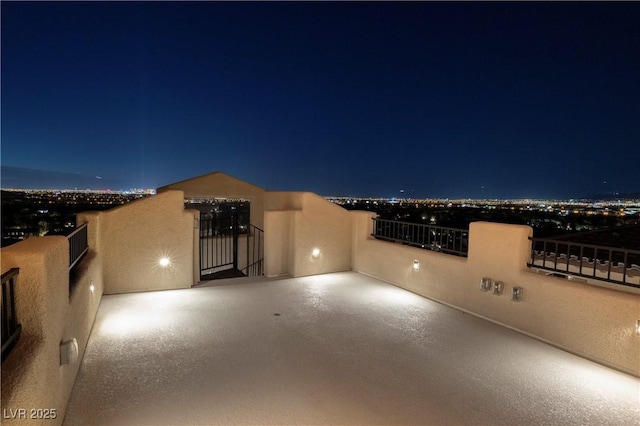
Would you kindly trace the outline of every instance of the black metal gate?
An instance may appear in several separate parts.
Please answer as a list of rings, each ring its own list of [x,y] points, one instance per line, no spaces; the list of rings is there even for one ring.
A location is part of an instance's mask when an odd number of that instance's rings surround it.
[[[205,218],[201,216],[200,221],[200,273],[201,279],[213,274],[218,274],[223,271],[232,270],[238,270],[238,218],[237,213],[233,212],[230,216]]]
[[[230,215],[221,217],[205,217],[201,214],[200,223],[200,278],[206,280],[211,279],[263,275],[263,230],[252,225],[239,225],[238,213],[234,211]],[[243,249],[242,260],[239,255],[239,249],[246,244],[246,257]]]

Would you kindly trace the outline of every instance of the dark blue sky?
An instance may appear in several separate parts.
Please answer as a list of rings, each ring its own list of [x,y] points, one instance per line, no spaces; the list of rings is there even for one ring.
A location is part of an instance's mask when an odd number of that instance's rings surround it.
[[[415,3],[298,3],[2,2],[2,165],[102,177],[128,187],[155,187],[218,170],[270,189],[307,190],[326,195],[399,196],[402,189],[412,197],[568,198],[615,191],[640,191],[640,3]]]

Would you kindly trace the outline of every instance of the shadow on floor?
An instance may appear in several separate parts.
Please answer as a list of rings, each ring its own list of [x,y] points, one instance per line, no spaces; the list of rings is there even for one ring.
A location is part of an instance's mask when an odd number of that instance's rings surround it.
[[[246,274],[237,269],[232,268],[201,276],[201,281],[204,281],[220,279],[233,278],[246,277]]]

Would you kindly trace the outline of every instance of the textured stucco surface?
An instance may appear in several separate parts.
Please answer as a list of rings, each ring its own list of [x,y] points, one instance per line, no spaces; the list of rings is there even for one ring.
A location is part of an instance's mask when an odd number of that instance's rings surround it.
[[[634,332],[640,311],[640,295],[532,273],[526,266],[530,250],[528,239],[530,228],[523,226],[476,222],[470,226],[468,259],[376,240],[371,237],[371,214],[366,212],[351,212],[354,231],[353,269],[425,296],[457,307],[527,333],[581,355],[636,375],[640,375],[640,337]],[[499,297],[479,290],[482,277],[504,282],[504,293]],[[518,304],[511,301],[511,289],[516,286],[524,289],[524,300]],[[414,259],[420,261],[420,268],[416,271],[412,267]]]
[[[184,209],[184,194],[180,191],[169,190],[160,194],[135,201],[100,213],[97,217],[99,222],[98,252],[102,258],[104,279],[104,293],[109,294],[164,289],[187,288],[194,284],[194,261],[195,251],[198,241],[194,241],[197,211]],[[161,257],[168,257],[171,263],[166,267],[160,266],[159,261]]]
[[[287,275],[295,277],[351,270],[351,217],[348,211],[315,194],[308,192],[281,192],[271,191],[266,193],[265,230],[265,275],[270,276]],[[314,248],[319,250],[319,256],[312,256]]]
[[[2,425],[47,424],[53,425],[61,424],[72,388],[80,363],[60,366],[60,341],[77,338],[80,359],[86,346],[102,293],[102,289],[99,266],[90,252],[78,265],[72,290],[69,294],[69,248],[67,238],[60,235],[29,239],[2,249],[2,273],[14,267],[21,268],[15,290],[18,321],[22,324],[22,334],[14,349],[2,364]],[[30,409],[40,409],[55,410],[56,415],[54,419],[37,421],[29,419]],[[21,409],[26,409],[26,420],[11,415]],[[95,230],[90,227],[90,242]],[[93,282],[94,286],[93,293],[89,289]]]
[[[214,286],[170,291],[104,296],[69,405],[65,424],[178,425],[207,424],[399,424],[442,425],[446,424],[513,425],[598,424],[637,425],[640,417],[638,379],[568,353],[498,325],[461,312],[361,274],[351,272],[289,279],[243,279],[219,282]]]
[[[250,223],[262,229],[264,227],[263,218],[265,189],[241,180],[221,172],[215,172],[163,186],[157,189],[158,194],[171,190],[181,190],[184,194],[185,198],[209,197],[232,198],[245,198],[250,200]]]

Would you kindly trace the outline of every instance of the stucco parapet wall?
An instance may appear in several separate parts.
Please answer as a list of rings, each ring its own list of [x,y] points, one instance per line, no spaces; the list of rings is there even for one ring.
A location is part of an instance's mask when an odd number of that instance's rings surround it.
[[[303,209],[305,192],[291,191],[266,191],[265,196],[264,205],[265,211],[298,211]]]
[[[461,307],[468,294],[469,288],[460,284],[465,283],[469,262],[467,258],[376,239],[368,235],[365,241],[354,241],[353,270],[372,276],[392,284],[437,301]],[[417,269],[413,266],[417,260]]]
[[[250,223],[262,229],[264,228],[264,220],[263,218],[265,189],[228,175],[221,172],[212,173],[170,184],[157,189],[158,194],[173,190],[179,190],[183,192],[185,198],[190,199],[196,198],[216,199],[214,198],[248,199],[250,202]]]
[[[185,288],[194,284],[194,229],[197,225],[197,212],[184,209],[184,195],[182,191],[170,190],[159,194],[138,200],[104,212],[100,217],[100,225],[98,249],[101,253],[104,266],[104,290],[106,294],[166,289]],[[159,260],[166,257],[170,260],[169,265],[163,267],[159,265]]]
[[[533,234],[533,230],[530,226],[485,222],[471,222],[469,229],[469,243],[468,258],[472,267],[480,264],[485,271],[490,274],[503,274],[508,273],[510,276],[528,270],[527,264],[531,251],[531,244],[529,239]],[[499,262],[492,260],[492,255],[500,256]]]
[[[63,236],[48,236],[50,237],[31,238],[8,247],[1,250],[3,272],[14,267],[20,268],[20,272],[15,290],[17,321],[22,324],[22,333],[20,338],[12,352],[2,365],[2,407],[14,409],[21,408],[53,408],[63,415],[70,389],[60,385],[62,376],[67,373],[60,367],[59,343],[62,338],[69,305],[69,258],[68,239]],[[12,424],[12,420],[4,418],[2,423]],[[54,424],[60,424],[62,419],[50,422]]]
[[[68,282],[68,270],[69,258],[68,239],[63,236],[47,236],[30,238],[0,250],[2,269],[3,273],[15,267],[20,268],[17,285],[15,291],[18,319],[23,326],[23,333],[41,337],[45,335],[47,325],[50,321],[46,320],[48,314],[57,310],[58,306],[47,299],[53,294],[55,299],[66,303],[69,295]],[[57,279],[62,274],[62,285]]]
[[[295,211],[293,219],[294,225],[293,239],[295,248],[292,254],[293,263],[289,273],[293,276],[300,276],[345,271],[351,269],[351,255],[352,233],[350,216],[348,211],[313,193],[305,192],[301,194],[303,211]],[[312,254],[316,248],[320,254],[315,258]]]
[[[306,191],[267,191],[265,194],[265,211],[296,211],[303,210],[306,206],[307,203],[312,203],[317,202],[324,207],[328,209],[333,209],[334,212],[347,213],[349,212],[347,210],[329,201],[315,193]]]
[[[269,191],[265,195],[266,217],[265,238],[265,273],[269,276],[289,275],[293,277],[351,270],[351,221],[348,211],[311,192]]]
[[[584,357],[636,376],[640,376],[640,339],[635,330],[640,310],[640,295],[609,289],[574,281],[543,275],[530,271],[526,264],[530,252],[529,227],[525,226],[479,222],[471,224],[469,236],[469,256],[464,258],[374,239],[370,237],[371,225],[365,214],[354,213],[354,240],[353,269],[478,316],[503,325]],[[481,291],[480,281],[484,277],[503,283],[503,294],[495,294],[493,290]],[[524,295],[522,301],[514,302],[510,296],[514,287],[522,288]],[[411,268],[415,259],[420,263],[417,269]]]
[[[226,174],[222,172],[217,171],[211,173],[173,183],[157,188],[158,193],[165,192],[169,190],[179,190],[183,191],[186,197],[203,197],[214,196],[221,197],[250,196],[259,193],[265,192],[264,188],[258,186]]]

